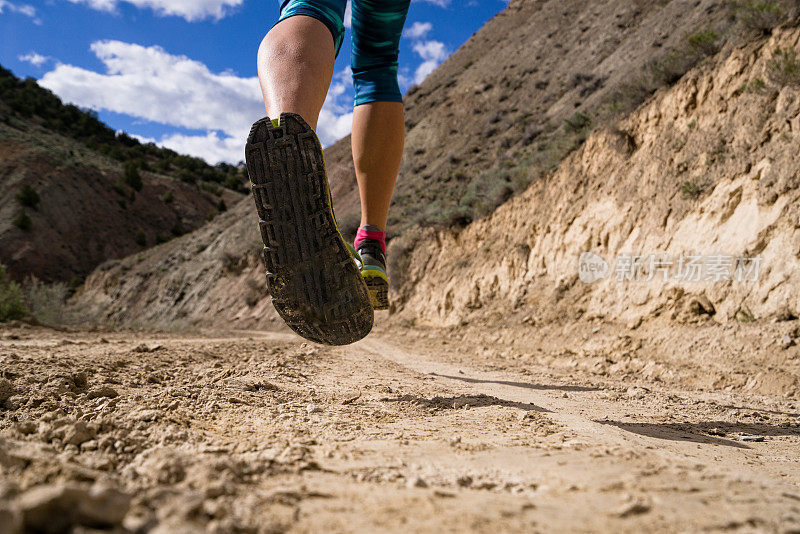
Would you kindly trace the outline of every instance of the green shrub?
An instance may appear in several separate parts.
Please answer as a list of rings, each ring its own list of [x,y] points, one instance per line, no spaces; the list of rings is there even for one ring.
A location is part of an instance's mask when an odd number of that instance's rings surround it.
[[[10,280],[4,265],[0,264],[0,322],[4,322],[21,319],[30,314],[25,304],[21,287],[16,283]]]
[[[218,203],[217,204],[217,211],[220,213],[227,211],[227,207],[226,204],[223,199],[220,199]]]
[[[174,200],[174,194],[172,190],[170,190],[166,192],[161,196],[161,199],[164,203],[169,204],[173,202]]]
[[[147,245],[147,240],[145,231],[140,227],[137,231],[135,238],[135,242],[140,246],[144,246],[143,247]]]
[[[712,55],[717,53],[719,50],[720,35],[713,29],[710,28],[703,31],[692,34],[686,36],[690,49],[702,55]]]
[[[30,312],[36,319],[45,324],[52,325],[61,324],[64,322],[66,314],[66,299],[70,292],[68,286],[63,283],[59,283],[47,284],[33,277],[29,277],[26,281],[24,289],[26,303]]]
[[[24,209],[19,211],[13,220],[13,224],[18,228],[24,231],[29,231],[32,227],[32,221],[25,211]]]
[[[24,184],[18,192],[16,193],[15,198],[21,206],[31,208],[35,210],[40,201],[40,197],[34,188],[28,184]]]
[[[777,49],[774,53],[767,66],[770,80],[781,87],[791,85],[800,85],[800,59],[796,50],[792,49]]]
[[[157,234],[155,238],[155,243],[158,244],[162,244],[170,241],[171,239],[170,237],[166,237],[161,235],[162,234]]]
[[[180,220],[173,225],[171,229],[171,233],[175,236],[179,236],[184,235],[185,231]]]
[[[575,133],[580,132],[589,127],[592,123],[592,119],[586,114],[577,110],[572,116],[564,120],[564,130],[571,133]]]
[[[699,198],[711,185],[710,181],[708,179],[701,181],[697,180],[685,181],[681,184],[681,195],[684,200],[695,199]]]
[[[134,161],[128,161],[125,165],[123,177],[123,181],[135,191],[141,191],[143,187],[143,184],[141,176],[139,172],[139,165]]]
[[[762,33],[769,33],[772,29],[776,27],[786,20],[787,15],[781,4],[778,0],[763,0],[759,1],[750,0],[746,1],[737,1],[732,3],[733,10],[737,19],[745,28]]]

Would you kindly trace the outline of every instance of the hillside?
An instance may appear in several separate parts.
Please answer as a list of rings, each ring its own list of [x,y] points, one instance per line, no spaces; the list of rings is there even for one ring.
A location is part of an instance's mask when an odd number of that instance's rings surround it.
[[[387,231],[394,237],[413,225],[439,228],[465,224],[491,212],[510,197],[525,190],[530,183],[548,176],[565,156],[580,145],[594,126],[611,123],[634,109],[657,88],[674,82],[693,66],[719,50],[753,38],[767,28],[794,17],[797,8],[792,2],[734,3],[724,0],[638,0],[633,2],[568,0],[564,1],[513,1],[454,53],[419,86],[411,88],[405,98],[407,135],[405,151]],[[337,213],[345,230],[353,232],[358,223],[358,199],[348,137],[328,149],[328,160],[335,163],[331,178]],[[778,11],[763,13],[761,5],[773,4]]]
[[[517,216],[546,227],[553,213],[543,207],[571,212],[590,201],[593,193],[578,186],[583,180],[573,166],[546,175],[589,134],[591,126],[563,122],[559,117],[573,118],[575,109],[601,109],[606,99],[635,94],[612,108],[618,115],[648,92],[678,80],[680,70],[700,61],[700,70],[713,78],[714,69],[734,51],[750,45],[769,54],[766,30],[725,3],[676,1],[668,4],[603,2],[588,6],[578,2],[515,2],[483,28],[408,97],[408,139],[393,217],[409,210],[433,210],[442,217],[449,211],[441,202],[473,190],[469,183],[446,179],[453,165],[464,166],[487,187],[505,187],[506,180],[478,171],[525,160],[531,164],[517,170],[522,183],[532,181],[526,192],[512,200],[509,207],[529,199]],[[182,324],[221,324],[237,327],[272,327],[276,320],[263,289],[263,269],[258,258],[259,240],[251,200],[247,200],[207,228],[93,274],[75,303],[100,321],[159,326]],[[482,236],[469,245],[479,252],[464,256],[457,237],[472,216],[453,216],[442,231],[422,225],[409,226],[390,251],[395,306],[408,320],[416,314],[438,325],[459,324],[470,307],[474,283],[463,285],[460,275],[469,280],[496,264],[514,263],[530,242],[503,248],[508,238],[499,234],[492,243]],[[350,189],[346,140],[326,152],[338,216],[344,227],[352,226],[358,201]],[[530,142],[517,128],[495,129],[496,136],[479,136],[490,122],[489,103],[531,114],[527,122],[552,126],[544,141]],[[642,215],[655,211],[651,203],[667,206],[689,179],[655,180],[652,187],[634,183],[636,174],[629,177],[623,194],[656,195],[657,200],[635,205]],[[654,144],[664,154],[653,155],[640,148],[637,152],[645,162],[696,157],[688,152],[694,145]],[[608,79],[591,91],[567,86],[570,79],[587,71]],[[620,130],[612,116],[608,114],[588,147]],[[556,60],[543,52],[552,45],[556,29],[564,31],[556,49],[570,56]],[[489,218],[475,221],[466,235],[488,235]],[[686,202],[668,209],[674,218],[689,214],[692,204]],[[508,283],[524,294],[530,279],[512,277]],[[421,277],[428,259],[442,267],[428,279]],[[533,39],[542,52],[519,53],[526,39]],[[519,159],[514,153],[523,150],[534,151],[538,160]],[[425,153],[427,170],[409,173]],[[575,259],[559,249],[549,251],[568,263]],[[713,41],[699,57],[695,50],[704,39]],[[551,37],[534,30],[554,23]],[[704,38],[688,39],[700,23]],[[482,77],[487,79],[486,88],[475,93],[475,85]],[[681,66],[665,69],[665,54]],[[720,141],[696,129],[699,140]],[[440,288],[459,286],[457,298]],[[550,299],[540,303],[543,310],[556,309]],[[535,69],[512,77],[509,69]],[[488,201],[487,191],[474,195],[475,200]],[[710,186],[702,179],[693,186],[705,190]],[[541,66],[519,67],[524,62],[541,62]],[[638,222],[626,216],[625,224],[634,227]],[[736,113],[731,121],[749,121]],[[546,166],[538,165],[547,154],[550,159]],[[524,233],[518,238],[530,240],[534,234]],[[494,231],[508,232],[505,223]],[[481,258],[477,265],[464,257]],[[708,30],[710,24],[719,24],[719,30]],[[571,162],[586,152],[573,153]],[[662,90],[656,101],[667,98]],[[544,285],[558,283],[542,278]],[[154,270],[166,273],[153,278]],[[430,174],[428,181],[414,181]],[[505,119],[507,127],[517,122]]]
[[[173,153],[177,160],[193,167],[172,167],[162,150],[146,148],[123,134],[117,135],[90,114],[62,104],[50,93],[29,83],[13,79],[8,71],[2,71],[0,108],[0,263],[7,265],[10,275],[19,281],[32,274],[42,280],[67,282],[81,280],[103,261],[126,256],[198,228],[218,212],[239,201],[243,196],[209,179],[216,177],[221,181],[233,176]],[[174,175],[153,172],[156,167]],[[18,87],[16,93],[8,86],[14,84]]]

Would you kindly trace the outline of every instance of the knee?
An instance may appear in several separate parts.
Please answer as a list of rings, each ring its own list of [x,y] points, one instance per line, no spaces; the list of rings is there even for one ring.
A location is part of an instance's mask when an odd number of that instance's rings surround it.
[[[397,78],[397,60],[378,65],[372,65],[366,68],[354,68],[353,73],[355,100],[355,105],[378,101],[402,102],[402,97]]]

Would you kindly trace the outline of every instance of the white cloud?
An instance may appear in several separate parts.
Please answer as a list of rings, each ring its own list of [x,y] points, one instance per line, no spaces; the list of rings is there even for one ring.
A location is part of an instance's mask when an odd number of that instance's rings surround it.
[[[7,10],[12,13],[16,13],[24,15],[32,18],[36,17],[36,10],[33,6],[26,4],[15,4],[10,2],[6,0],[0,0],[0,14]]]
[[[257,77],[243,78],[229,72],[213,73],[205,64],[183,56],[172,55],[156,45],[149,47],[117,41],[97,41],[90,48],[106,67],[105,74],[70,65],[58,64],[38,82],[66,100],[80,106],[107,110],[175,127],[206,131],[201,135],[168,134],[157,142],[175,150],[201,157],[212,163],[224,160],[235,163],[243,159],[245,139],[252,123],[265,114]],[[350,76],[348,71],[336,74],[318,122],[318,135],[325,146],[350,132],[349,119],[352,109],[346,94]]]
[[[41,67],[44,63],[50,60],[51,58],[47,56],[43,56],[35,52],[30,52],[30,53],[18,56],[18,60],[29,63],[37,67]]]
[[[347,0],[343,21],[344,28],[351,28],[352,22],[352,17],[351,0]]]
[[[240,6],[245,0],[68,0],[73,3],[83,3],[94,9],[106,11],[114,11],[120,2],[125,2],[140,8],[149,8],[161,15],[171,15],[183,17],[188,21],[194,21],[209,18],[221,19],[229,13],[230,8]]]
[[[444,8],[448,7],[450,3],[450,0],[412,0],[412,2],[423,2],[428,3]]]
[[[403,32],[403,36],[407,38],[416,39],[420,39],[425,37],[433,28],[432,23],[428,22],[420,22],[415,22],[408,28]]]
[[[423,62],[417,67],[414,77],[414,83],[419,84],[445,60],[449,54],[443,42],[432,40],[415,42],[412,49],[422,58]]]

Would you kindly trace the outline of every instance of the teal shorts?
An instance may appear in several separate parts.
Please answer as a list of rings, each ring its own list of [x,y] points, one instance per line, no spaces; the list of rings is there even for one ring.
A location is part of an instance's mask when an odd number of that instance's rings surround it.
[[[352,0],[352,29],[351,58],[356,106],[369,102],[382,101],[391,101],[402,102],[402,97],[397,80],[399,43],[411,0]],[[337,57],[341,47],[345,31],[343,22],[346,5],[346,0],[282,0],[279,21],[297,15],[309,16],[319,20],[331,31]]]

